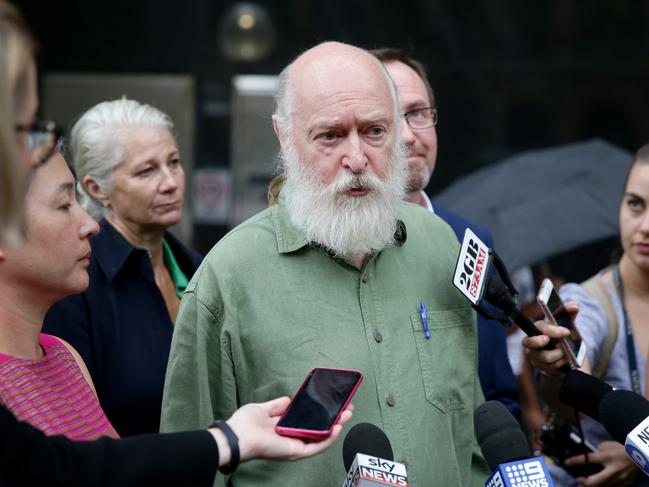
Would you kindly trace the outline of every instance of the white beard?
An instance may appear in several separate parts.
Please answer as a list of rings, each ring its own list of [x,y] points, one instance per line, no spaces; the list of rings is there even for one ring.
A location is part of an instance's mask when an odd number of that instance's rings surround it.
[[[386,163],[385,182],[369,171],[359,174],[346,171],[336,180],[325,186],[321,181],[322,177],[317,170],[317,162],[300,161],[293,143],[288,142],[288,151],[281,155],[286,177],[282,190],[282,198],[292,223],[304,232],[307,240],[319,244],[343,258],[363,257],[373,252],[381,250],[393,244],[401,202],[404,197],[407,177],[407,161],[404,150],[396,143]],[[347,195],[346,191],[353,188],[366,188],[371,190],[366,196],[352,197]]]

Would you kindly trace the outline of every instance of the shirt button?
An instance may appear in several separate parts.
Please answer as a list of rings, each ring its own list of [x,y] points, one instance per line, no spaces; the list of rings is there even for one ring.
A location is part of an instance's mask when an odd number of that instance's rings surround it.
[[[396,399],[393,394],[389,394],[386,399],[386,403],[391,407],[395,406],[396,402]]]
[[[368,279],[366,275],[365,274],[362,278],[362,282],[365,283],[369,282],[368,281]]]
[[[409,465],[408,461],[404,458],[401,459],[397,462],[402,464],[407,468]]]
[[[382,334],[377,330],[375,330],[373,335],[375,340],[377,343],[381,343],[383,339]]]

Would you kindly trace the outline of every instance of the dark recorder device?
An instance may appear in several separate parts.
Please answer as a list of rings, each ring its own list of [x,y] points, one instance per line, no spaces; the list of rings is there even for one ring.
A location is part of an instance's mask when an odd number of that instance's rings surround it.
[[[362,381],[363,377],[361,372],[356,370],[331,368],[322,368],[316,367],[309,372],[276,426],[277,433],[281,435],[311,439],[324,439],[331,435],[332,430]]]

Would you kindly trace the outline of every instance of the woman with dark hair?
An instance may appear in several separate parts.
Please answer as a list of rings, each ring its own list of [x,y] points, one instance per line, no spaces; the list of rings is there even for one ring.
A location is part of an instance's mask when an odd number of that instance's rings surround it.
[[[560,288],[560,295],[565,302],[573,301],[579,304],[575,322],[587,346],[587,355],[581,370],[594,375],[616,388],[629,390],[647,396],[646,374],[649,348],[649,143],[637,152],[627,177],[619,213],[620,240],[623,251],[618,263],[602,270],[598,274],[581,285],[568,283]],[[628,457],[623,446],[612,440],[601,424],[590,418],[583,418],[582,423],[586,439],[600,450],[589,454],[589,463],[603,465],[600,472],[584,477],[574,478],[563,470],[556,472],[556,485],[621,486],[649,486],[649,481]],[[558,368],[569,362],[561,347],[548,351],[542,351],[549,338],[558,338],[567,334],[567,329],[540,324],[545,335],[524,339],[523,344],[527,348],[533,365],[542,371],[541,379],[545,397],[550,401],[556,392],[557,379],[562,378]],[[578,466],[585,463],[584,454],[567,459],[566,465]],[[567,304],[576,313],[575,305]]]

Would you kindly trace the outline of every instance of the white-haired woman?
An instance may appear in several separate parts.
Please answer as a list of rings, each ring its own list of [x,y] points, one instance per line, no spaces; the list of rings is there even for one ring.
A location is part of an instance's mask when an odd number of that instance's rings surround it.
[[[158,431],[163,385],[174,323],[184,288],[200,263],[201,256],[180,243],[167,229],[181,219],[184,193],[184,174],[170,118],[155,108],[126,98],[97,104],[82,115],[72,128],[69,154],[76,171],[82,205],[100,221],[100,234],[91,240],[90,286],[85,292],[57,303],[46,316],[45,330],[70,342],[79,352],[87,364],[102,406],[112,424],[122,436]]]

